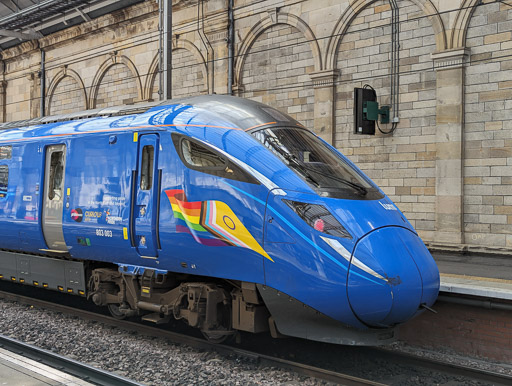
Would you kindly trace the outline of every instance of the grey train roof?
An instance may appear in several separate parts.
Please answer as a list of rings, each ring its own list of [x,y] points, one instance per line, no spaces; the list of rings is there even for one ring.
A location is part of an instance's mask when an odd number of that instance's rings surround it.
[[[146,102],[130,105],[126,105],[96,109],[87,110],[65,114],[48,116],[25,120],[0,123],[0,130],[18,128],[60,122],[78,120],[96,117],[103,117],[129,115],[143,113],[155,107],[176,104],[181,104],[194,106],[216,115],[228,121],[241,128],[246,129],[263,125],[267,123],[278,123],[295,126],[299,123],[287,115],[271,107],[261,103],[237,97],[222,95],[203,95],[197,96],[160,101]]]

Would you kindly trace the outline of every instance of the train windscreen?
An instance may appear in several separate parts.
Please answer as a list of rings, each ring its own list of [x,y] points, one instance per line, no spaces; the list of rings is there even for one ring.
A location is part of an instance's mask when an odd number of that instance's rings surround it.
[[[272,152],[322,196],[336,198],[367,200],[381,199],[383,196],[375,185],[363,175],[356,170],[339,155],[316,136],[308,130],[294,127],[269,127],[250,133]]]

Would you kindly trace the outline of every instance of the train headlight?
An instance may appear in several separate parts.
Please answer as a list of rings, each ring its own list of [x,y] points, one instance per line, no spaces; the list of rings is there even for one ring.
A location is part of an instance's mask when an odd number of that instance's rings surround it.
[[[352,237],[349,233],[329,211],[326,207],[322,205],[306,203],[283,199],[283,201],[304,221],[310,226],[316,230],[322,233],[337,237],[352,239]]]

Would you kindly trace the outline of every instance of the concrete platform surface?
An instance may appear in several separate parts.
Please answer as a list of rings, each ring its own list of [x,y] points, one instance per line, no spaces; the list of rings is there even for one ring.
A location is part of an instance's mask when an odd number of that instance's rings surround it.
[[[433,252],[433,256],[439,268],[441,275],[441,286],[440,291],[448,293],[477,296],[494,299],[512,300],[512,258],[505,256],[497,256]]]
[[[38,386],[45,385],[58,386],[62,385],[69,386],[91,386],[92,384],[43,364],[37,362],[6,350],[0,347],[0,385],[15,386]]]

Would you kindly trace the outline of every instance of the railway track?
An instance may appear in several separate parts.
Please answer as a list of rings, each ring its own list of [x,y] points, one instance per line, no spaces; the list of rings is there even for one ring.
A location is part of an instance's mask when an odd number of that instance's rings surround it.
[[[92,384],[115,386],[142,386],[141,384],[123,377],[117,375],[88,365],[60,355],[50,351],[42,349],[8,337],[0,334],[0,347],[4,349],[22,356],[36,361],[86,381]]]
[[[125,320],[118,320],[112,317],[93,312],[58,304],[51,302],[0,290],[0,298],[67,314],[86,319],[153,337],[166,339],[174,343],[187,345],[196,349],[213,351],[227,356],[236,355],[263,366],[269,366],[289,370],[305,376],[312,377],[339,384],[348,385],[381,385],[386,384],[356,377],[339,372],[261,353],[242,349],[227,345],[214,344],[202,339],[183,334],[170,331],[159,328]],[[419,357],[408,354],[400,353],[384,349],[374,348],[375,352],[379,352],[389,360],[408,366],[426,369],[455,376],[459,376],[496,385],[507,385],[512,384],[512,376],[494,373],[477,369]],[[106,382],[102,384],[115,384]]]

